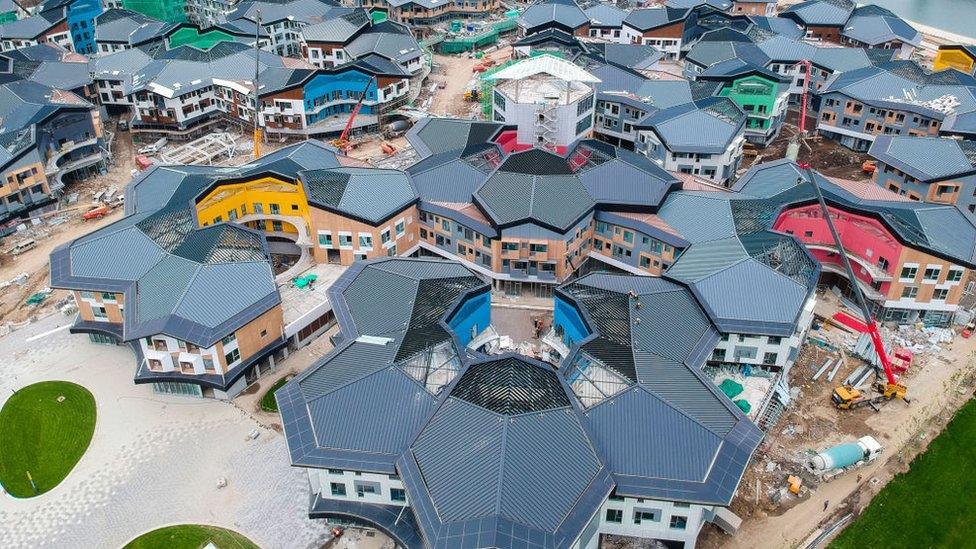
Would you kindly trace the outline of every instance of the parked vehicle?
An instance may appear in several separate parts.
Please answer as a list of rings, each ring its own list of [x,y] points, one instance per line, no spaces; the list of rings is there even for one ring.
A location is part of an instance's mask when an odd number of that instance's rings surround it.
[[[36,247],[37,244],[35,240],[31,239],[26,240],[14,244],[12,248],[7,252],[10,254],[16,256]]]
[[[137,151],[141,154],[155,154],[159,153],[162,149],[168,142],[167,138],[163,137],[151,144],[142,147]]]
[[[81,218],[85,221],[92,220],[101,218],[108,214],[111,209],[107,206],[97,206],[84,213]]]

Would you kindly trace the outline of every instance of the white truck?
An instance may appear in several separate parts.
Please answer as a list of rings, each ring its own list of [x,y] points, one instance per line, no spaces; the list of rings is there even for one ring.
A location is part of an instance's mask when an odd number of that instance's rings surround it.
[[[139,154],[149,155],[158,154],[167,143],[168,142],[167,138],[163,137],[150,144],[142,147],[138,150]]]

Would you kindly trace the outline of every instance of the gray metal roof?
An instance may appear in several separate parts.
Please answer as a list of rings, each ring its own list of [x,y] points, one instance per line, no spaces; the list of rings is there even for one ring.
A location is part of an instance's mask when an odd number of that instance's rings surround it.
[[[305,41],[312,42],[345,43],[362,29],[369,26],[370,22],[368,13],[363,8],[345,8],[337,7],[329,11],[329,18],[322,22],[306,26],[300,31]]]
[[[966,266],[976,265],[976,228],[959,209],[953,206],[912,201],[886,200],[862,197],[818,174],[818,183],[828,204],[851,212],[876,218],[898,239],[906,245]],[[783,160],[765,163],[752,168],[738,180],[734,188],[741,197],[753,199],[733,201],[733,211],[740,208],[742,215],[736,219],[736,224],[750,224],[763,228],[771,226],[780,212],[786,207],[811,203],[816,199],[804,173],[800,173],[792,162]]]
[[[133,33],[141,28],[143,32],[151,32],[150,29],[158,30],[164,27],[166,23],[152,18],[141,13],[125,9],[113,8],[103,12],[96,18],[95,37],[96,44],[108,42],[114,43],[131,44],[130,38]]]
[[[586,419],[598,447],[616,481],[618,495],[720,504],[731,499],[748,459],[762,435],[700,371],[707,354],[717,339],[717,333],[690,290],[679,284],[660,278],[593,273],[559,288],[557,298],[573,302],[593,333],[575,346],[560,370],[573,389],[587,395],[588,366],[593,360],[621,377],[617,392],[587,403]],[[716,475],[713,466],[731,447],[740,461]]]
[[[420,57],[422,53],[420,45],[407,28],[397,23],[390,21],[386,21],[371,26],[350,42],[344,46],[345,51],[354,58],[360,58],[372,53],[389,59],[404,64],[415,58]]]
[[[946,138],[932,137],[898,136],[882,135],[876,137],[868,153],[872,157],[901,171],[923,182],[931,182],[943,180],[951,177],[976,173],[976,146],[973,142]]]
[[[584,13],[589,20],[591,27],[600,27],[619,28],[622,24],[629,12],[613,5],[600,3],[584,9]]]
[[[736,104],[727,98],[708,98],[666,109],[651,114],[640,122],[638,127],[652,129],[661,139],[667,148],[672,151],[720,154],[744,131],[746,116]]]
[[[854,9],[854,2],[850,0],[809,0],[790,6],[781,12],[781,15],[789,15],[806,25],[843,26],[850,16]]]
[[[237,4],[236,8],[227,15],[227,21],[233,21],[239,19],[246,19],[252,21],[256,21],[258,11],[260,11],[263,26],[287,19],[305,24],[314,24],[325,20],[333,7],[339,6],[338,2],[331,0],[245,0]]]
[[[310,203],[375,225],[391,217],[416,201],[418,197],[407,174],[401,171],[370,168],[333,168],[335,169],[304,171],[299,174]]]
[[[0,25],[0,37],[7,39],[34,39],[50,29],[56,26],[65,19],[64,10],[58,10],[56,9],[38,13],[35,15],[13,21]]]
[[[651,8],[636,9],[630,12],[624,21],[625,25],[641,31],[645,31],[668,25],[677,22],[682,21],[688,16],[689,9],[666,7],[655,7]]]
[[[576,29],[589,23],[589,18],[574,0],[540,0],[526,8],[518,20],[520,26],[528,29],[532,29],[549,24],[557,24],[570,29]]]
[[[293,177],[303,168],[339,166],[335,152],[320,143],[310,141],[287,147],[244,166],[232,168],[189,166],[154,167],[139,175],[127,189],[127,215],[122,219],[62,246],[52,254],[51,283],[53,287],[83,290],[125,292],[127,306],[124,310],[123,334],[126,341],[162,333],[206,348],[280,302],[263,237],[248,229],[230,224],[199,227],[193,213],[192,199],[219,180],[267,170],[273,165],[277,171],[290,167],[291,172],[281,175]],[[313,148],[317,154],[306,154]]]
[[[895,40],[918,47],[922,41],[922,34],[908,23],[888,10],[873,5],[869,5],[855,10],[842,31],[842,35],[849,38],[870,46],[880,45],[890,41]]]

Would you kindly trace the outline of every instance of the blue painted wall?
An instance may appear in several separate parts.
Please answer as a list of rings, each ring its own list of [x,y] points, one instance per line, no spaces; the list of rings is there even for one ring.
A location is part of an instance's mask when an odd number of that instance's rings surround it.
[[[68,27],[72,37],[73,47],[77,53],[86,54],[92,54],[96,52],[95,36],[95,19],[103,10],[100,0],[75,0],[68,5],[66,15]]]
[[[558,332],[561,332],[562,340],[568,347],[590,335],[585,323],[574,306],[557,295],[554,297],[554,318],[553,322]]]
[[[324,73],[314,77],[303,87],[303,94],[306,112],[312,111],[316,106],[316,101],[328,105],[313,116],[307,116],[307,123],[312,124],[336,114],[351,112],[359,95],[366,86],[371,76],[356,70],[351,70],[345,72],[332,74]],[[377,85],[374,80],[369,85],[365,100],[375,102],[377,98]],[[373,107],[365,103],[360,112],[369,114],[373,113]],[[343,102],[333,105],[328,104],[339,100]],[[335,99],[334,92],[338,92],[339,99]]]
[[[480,294],[470,297],[462,303],[455,313],[448,321],[449,327],[456,333],[462,344],[466,346],[474,337],[490,325],[490,291],[486,291]]]

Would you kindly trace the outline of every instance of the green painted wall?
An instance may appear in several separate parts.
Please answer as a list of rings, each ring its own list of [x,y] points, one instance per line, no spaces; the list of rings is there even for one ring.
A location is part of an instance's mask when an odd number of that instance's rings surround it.
[[[184,45],[188,45],[202,50],[206,50],[223,41],[235,41],[235,37],[229,34],[219,30],[212,30],[201,33],[196,29],[192,28],[181,28],[169,36],[169,48],[175,48]]]
[[[726,86],[718,95],[729,98],[743,109],[748,114],[747,128],[754,129],[768,129],[773,109],[780,91],[780,83],[758,76],[748,76],[734,81],[730,86]]]
[[[123,8],[138,12],[156,19],[168,22],[186,22],[185,5],[185,0],[123,0],[122,4]]]

